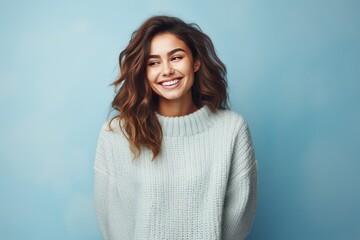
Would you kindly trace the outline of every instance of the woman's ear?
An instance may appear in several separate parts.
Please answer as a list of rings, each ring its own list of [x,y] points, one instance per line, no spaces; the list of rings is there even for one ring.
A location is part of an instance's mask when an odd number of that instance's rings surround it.
[[[196,72],[200,69],[201,63],[199,59],[196,59],[194,62],[194,72]]]

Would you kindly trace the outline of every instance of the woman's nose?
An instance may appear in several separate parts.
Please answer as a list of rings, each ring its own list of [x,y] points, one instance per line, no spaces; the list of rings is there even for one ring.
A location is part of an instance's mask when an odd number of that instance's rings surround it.
[[[174,72],[174,70],[171,64],[172,63],[165,63],[167,62],[163,63],[163,70],[162,68],[163,72],[163,76],[168,76],[173,74]]]

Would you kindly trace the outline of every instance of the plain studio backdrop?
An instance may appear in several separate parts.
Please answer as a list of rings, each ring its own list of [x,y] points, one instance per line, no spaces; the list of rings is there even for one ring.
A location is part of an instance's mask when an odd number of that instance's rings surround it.
[[[248,239],[342,239],[360,239],[359,219],[360,209],[359,175],[360,159],[360,44],[360,2],[348,0],[289,0],[189,1],[142,0],[125,1],[0,1],[0,104],[1,110],[0,123],[0,239],[74,239],[78,240],[101,239],[93,204],[93,165],[97,138],[100,127],[106,119],[114,91],[109,85],[118,75],[118,55],[127,44],[133,31],[147,18],[156,14],[166,14],[178,16],[188,22],[195,22],[211,37],[220,57],[227,66],[231,107],[245,117],[249,123],[259,164],[259,203],[253,229]]]

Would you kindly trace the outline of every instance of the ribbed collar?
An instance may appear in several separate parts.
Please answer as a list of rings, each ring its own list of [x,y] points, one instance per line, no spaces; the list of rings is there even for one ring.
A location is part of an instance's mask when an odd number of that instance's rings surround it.
[[[169,117],[163,116],[156,112],[157,117],[162,128],[163,136],[188,136],[196,134],[204,131],[212,126],[214,122],[214,114],[206,104],[203,107],[192,113],[188,115],[176,117]]]

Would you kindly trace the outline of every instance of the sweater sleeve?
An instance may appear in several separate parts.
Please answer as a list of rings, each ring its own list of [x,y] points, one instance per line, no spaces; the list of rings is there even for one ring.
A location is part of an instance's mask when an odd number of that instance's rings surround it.
[[[244,239],[250,231],[257,207],[257,191],[258,184],[257,179],[258,171],[257,164],[250,134],[248,127],[245,121],[241,118],[240,129],[236,137],[233,152],[230,174],[226,191],[223,214],[222,240],[237,240]]]
[[[107,131],[103,128],[100,134],[97,145],[94,168],[94,197],[95,207],[98,223],[104,239],[107,240],[114,239],[113,234],[120,230],[118,225],[120,221],[117,218],[117,216],[121,216],[121,210],[119,204],[117,200],[118,193],[115,179],[112,174],[111,165],[109,154],[106,149],[110,147],[103,135]]]
[[[111,239],[108,237],[107,210],[108,201],[107,197],[109,189],[110,176],[106,168],[105,145],[105,141],[103,137],[103,128],[98,139],[95,158],[94,171],[94,196],[95,208],[98,221],[100,229],[105,240]]]

